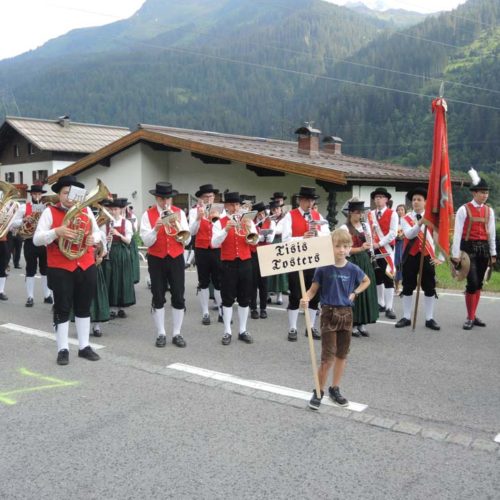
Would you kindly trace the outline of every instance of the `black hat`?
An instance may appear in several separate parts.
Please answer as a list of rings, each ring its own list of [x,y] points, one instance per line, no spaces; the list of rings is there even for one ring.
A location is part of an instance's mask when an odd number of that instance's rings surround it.
[[[386,199],[391,199],[392,197],[392,195],[388,192],[386,188],[382,187],[378,187],[372,192],[370,194],[371,199],[374,199],[376,195],[382,195],[386,197],[388,198]]]
[[[241,199],[239,193],[240,192],[227,192],[225,193],[224,194],[224,203],[241,203]]]
[[[155,196],[165,198],[170,198],[177,195],[178,191],[172,189],[172,184],[167,182],[157,182],[156,184],[156,188],[153,190],[149,190],[149,193]]]
[[[103,205],[107,207],[114,207],[123,208],[127,206],[128,200],[127,198],[113,198],[115,199],[104,200]]]
[[[425,188],[416,186],[418,187],[416,187],[412,188],[407,194],[407,198],[411,201],[414,195],[420,195],[424,197],[425,200],[427,197],[427,191]]]
[[[59,179],[56,183],[51,186],[52,191],[56,193],[59,193],[62,188],[68,186],[73,186],[81,188],[85,188],[84,184],[80,182],[78,182],[75,176],[71,175],[67,175],[59,178]]]
[[[284,195],[284,192],[274,192],[271,198],[269,199],[273,200],[277,198],[279,198],[285,200],[288,198]]]
[[[48,192],[45,190],[43,190],[43,186],[41,185],[33,185],[32,184],[31,189],[25,191],[28,193],[43,193],[41,194]]]
[[[313,187],[301,186],[299,193],[295,195],[300,198],[315,199],[315,200],[319,199],[319,195],[316,194],[316,189]]]
[[[469,187],[470,191],[489,191],[489,187],[486,181],[485,181],[482,177],[478,183],[474,185],[474,184]]]
[[[207,193],[211,193],[215,194],[219,193],[219,189],[214,189],[212,184],[207,184],[199,187],[199,190],[194,195],[198,198]]]
[[[258,212],[265,211],[267,207],[263,202],[259,202],[257,203],[252,205],[252,211],[256,211]]]
[[[274,200],[272,200],[269,204],[269,209],[273,209],[276,208],[281,207],[283,206],[280,201]]]
[[[369,208],[364,206],[364,201],[349,201],[345,211],[349,212],[358,211],[356,210],[362,211],[369,210]]]

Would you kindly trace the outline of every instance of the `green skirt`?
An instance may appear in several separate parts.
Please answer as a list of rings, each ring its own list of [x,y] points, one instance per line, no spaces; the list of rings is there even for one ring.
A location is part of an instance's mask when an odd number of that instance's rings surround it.
[[[140,263],[139,259],[137,243],[135,237],[133,236],[131,241],[130,248],[130,257],[132,262],[133,276],[133,280],[134,284],[140,283]]]
[[[288,277],[288,273],[279,274],[268,277],[268,292],[284,293],[289,290]],[[274,238],[273,244],[281,243],[281,235]]]
[[[374,270],[367,252],[361,252],[352,255],[349,257],[349,261],[361,268],[362,271],[367,275],[370,280],[370,286],[356,298],[353,310],[353,324],[356,325],[375,323],[379,317],[379,310]]]
[[[106,281],[108,285],[108,289],[109,305],[113,307],[126,307],[136,303],[132,263],[129,246],[121,242],[117,242],[112,244],[108,259],[105,265]]]

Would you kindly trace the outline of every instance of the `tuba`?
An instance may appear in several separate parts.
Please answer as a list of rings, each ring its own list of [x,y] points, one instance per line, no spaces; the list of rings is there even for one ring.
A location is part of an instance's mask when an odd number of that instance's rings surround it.
[[[163,211],[160,217],[164,226],[165,231],[168,236],[172,236],[178,242],[184,244],[188,241],[191,236],[190,231],[186,230],[182,230],[178,216],[176,212],[172,211],[167,208],[167,209]]]
[[[75,260],[82,257],[87,251],[86,236],[91,225],[91,220],[85,213],[85,217],[82,217],[86,208],[109,197],[110,193],[107,187],[98,178],[97,185],[87,196],[82,202],[78,202],[68,210],[63,219],[63,225],[77,232],[76,239],[70,240],[59,236],[59,249],[63,255],[70,260]]]
[[[12,198],[18,197],[18,190],[13,185],[3,181],[0,181],[0,189],[3,193],[3,196],[0,200],[0,239],[6,235],[14,219],[16,214],[20,207],[19,203]]]

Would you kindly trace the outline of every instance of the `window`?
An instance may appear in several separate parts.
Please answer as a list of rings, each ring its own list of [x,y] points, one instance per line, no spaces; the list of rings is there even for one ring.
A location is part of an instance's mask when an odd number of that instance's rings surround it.
[[[9,183],[14,183],[15,181],[15,176],[14,172],[6,172],[5,175],[5,181]]]
[[[46,170],[36,170],[38,171],[33,171],[33,176],[32,180],[33,180],[32,184],[46,184],[48,179],[48,171]]]
[[[30,155],[34,155],[36,151],[34,145],[31,143],[29,143],[28,146],[28,154]]]
[[[15,144],[14,147],[14,157],[20,157],[19,145],[17,144]]]
[[[23,177],[23,172],[21,171],[22,172],[18,172],[19,184],[24,184],[23,179],[24,175]]]

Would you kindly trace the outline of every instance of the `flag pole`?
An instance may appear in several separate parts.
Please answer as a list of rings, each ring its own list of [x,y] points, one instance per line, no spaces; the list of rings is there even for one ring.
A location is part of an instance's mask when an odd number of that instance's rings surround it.
[[[425,225],[422,245],[419,266],[418,277],[417,279],[416,298],[414,313],[413,318],[412,332],[415,331],[419,300],[421,285],[423,268],[425,253],[427,234],[427,225]]]

